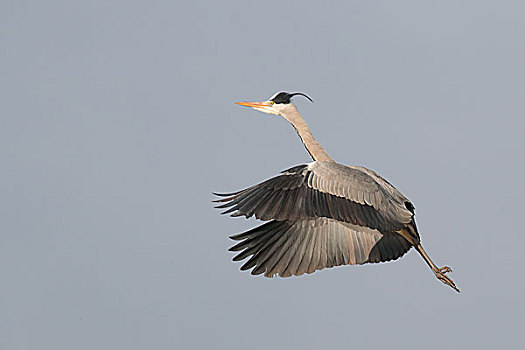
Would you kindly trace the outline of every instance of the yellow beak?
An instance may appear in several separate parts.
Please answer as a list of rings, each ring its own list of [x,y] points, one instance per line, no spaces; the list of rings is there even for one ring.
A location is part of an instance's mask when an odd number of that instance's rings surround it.
[[[268,104],[264,102],[236,102],[236,104],[243,106],[255,108],[263,108],[268,106]]]

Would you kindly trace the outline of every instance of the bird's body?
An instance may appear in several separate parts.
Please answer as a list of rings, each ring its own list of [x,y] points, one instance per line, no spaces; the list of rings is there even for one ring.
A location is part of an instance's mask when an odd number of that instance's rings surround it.
[[[438,269],[422,248],[414,217],[414,207],[411,202],[386,180],[373,171],[364,167],[339,165],[331,158],[315,139],[294,105],[289,100],[294,94],[280,92],[265,102],[248,102],[238,103],[271,114],[281,115],[293,125],[314,162],[296,166],[285,171],[280,175],[241,191],[218,195],[225,197],[215,201],[224,203],[217,208],[229,208],[224,212],[236,216],[255,217],[268,222],[249,231],[230,237],[241,242],[232,247],[230,251],[241,251],[233,260],[243,260],[250,257],[241,270],[253,268],[252,274],[263,274],[268,277],[277,274],[282,277],[306,274],[332,266],[372,263],[394,260],[400,257],[413,247],[421,254],[438,279],[459,291],[445,273],[451,270],[447,267]]]

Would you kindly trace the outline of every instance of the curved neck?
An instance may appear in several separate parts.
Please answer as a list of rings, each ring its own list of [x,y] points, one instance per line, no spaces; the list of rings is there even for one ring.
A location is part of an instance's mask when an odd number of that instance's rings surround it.
[[[306,149],[314,161],[324,161],[335,162],[328,154],[314,137],[305,121],[301,116],[296,107],[292,104],[289,104],[286,109],[281,110],[281,115],[292,124],[302,141]]]

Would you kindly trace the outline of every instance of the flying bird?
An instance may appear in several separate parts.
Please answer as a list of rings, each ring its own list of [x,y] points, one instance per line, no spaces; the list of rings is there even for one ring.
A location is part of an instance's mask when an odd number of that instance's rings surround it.
[[[228,250],[238,252],[233,261],[247,260],[240,270],[252,269],[252,275],[264,274],[267,278],[276,275],[283,277],[296,276],[336,266],[384,262],[399,259],[414,246],[438,279],[459,292],[455,284],[446,274],[452,270],[448,267],[438,268],[423,248],[414,217],[415,213],[414,205],[389,182],[373,171],[364,167],[342,165],[335,162],[313,136],[308,126],[291,100],[293,96],[300,95],[312,101],[305,93],[278,92],[265,102],[237,102],[242,106],[250,107],[264,113],[281,116],[292,124],[312,159],[311,163],[295,166],[268,180],[238,192],[223,194],[213,193],[221,198],[214,201],[222,203],[215,208],[226,208],[223,214],[229,213],[233,216],[255,217],[268,222],[246,232],[230,236],[230,238],[239,242]]]

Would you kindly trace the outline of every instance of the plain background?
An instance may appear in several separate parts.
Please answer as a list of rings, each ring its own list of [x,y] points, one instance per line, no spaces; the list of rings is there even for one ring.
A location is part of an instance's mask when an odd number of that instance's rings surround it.
[[[318,1],[147,1],[1,1],[0,12],[0,349],[283,349],[362,348],[485,349],[522,347],[525,285],[523,278],[524,118],[525,6],[522,1],[336,1],[323,4]],[[253,277],[231,261],[229,235],[254,227],[257,221],[221,216],[212,206],[212,191],[234,192],[310,160],[294,131],[284,120],[234,105],[234,101],[263,100],[280,90],[307,92],[316,102],[312,104],[299,96],[294,100],[320,142],[339,163],[369,166],[387,178],[414,202],[424,245],[438,265],[450,265],[461,295],[439,282],[414,250],[396,262],[365,266],[339,267],[292,279]]]

